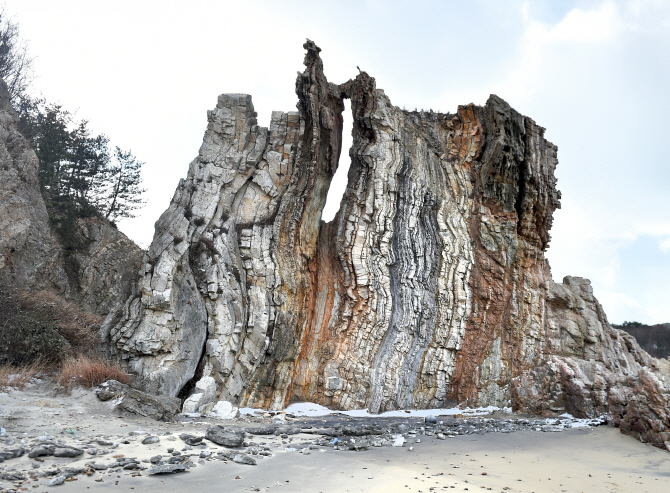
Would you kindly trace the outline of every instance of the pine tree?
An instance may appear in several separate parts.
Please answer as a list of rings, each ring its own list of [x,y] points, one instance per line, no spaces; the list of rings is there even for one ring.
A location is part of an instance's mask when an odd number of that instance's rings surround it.
[[[141,180],[140,172],[144,163],[137,160],[135,156],[129,151],[124,151],[116,147],[113,162],[106,167],[105,178],[107,184],[101,196],[101,210],[105,217],[113,221],[120,218],[130,218],[135,217],[133,212],[141,207],[144,203],[140,196],[146,190],[140,188]]]
[[[144,204],[140,196],[145,190],[140,187],[142,162],[128,151],[122,151],[118,146],[112,156],[109,150],[109,138],[103,134],[93,135],[86,120],[76,122],[71,113],[63,109],[60,105],[48,104],[42,99],[31,99],[23,96],[19,104],[20,127],[25,136],[29,139],[39,159],[39,175],[41,188],[49,214],[52,226],[67,249],[79,247],[78,219],[97,215],[113,221],[120,218],[134,217],[133,212]]]

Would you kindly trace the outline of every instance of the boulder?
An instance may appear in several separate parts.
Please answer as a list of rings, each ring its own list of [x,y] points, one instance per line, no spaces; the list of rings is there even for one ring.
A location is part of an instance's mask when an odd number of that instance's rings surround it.
[[[181,402],[178,398],[166,396],[155,396],[138,390],[114,380],[110,380],[100,385],[95,391],[99,399],[104,400],[108,400],[114,398],[119,400],[116,406],[117,410],[128,412],[152,418],[161,421],[174,421],[176,415],[180,412]]]
[[[71,447],[55,447],[52,455],[55,457],[68,458],[72,458],[77,457],[84,454],[84,450],[79,448]]]
[[[225,420],[233,419],[238,417],[240,413],[238,408],[234,406],[228,401],[218,401],[210,411],[206,413],[207,417]]]
[[[163,474],[167,474],[181,472],[185,472],[188,468],[188,466],[184,464],[165,464],[163,465],[158,465],[153,467],[149,469],[148,474],[150,475]]]
[[[245,431],[235,428],[225,427],[217,425],[207,429],[205,437],[209,440],[219,445],[232,448],[240,447],[244,443]]]
[[[185,401],[182,410],[185,413],[195,413],[199,411],[201,407],[215,399],[217,391],[217,384],[213,377],[209,376],[205,376],[198,381],[193,392]]]

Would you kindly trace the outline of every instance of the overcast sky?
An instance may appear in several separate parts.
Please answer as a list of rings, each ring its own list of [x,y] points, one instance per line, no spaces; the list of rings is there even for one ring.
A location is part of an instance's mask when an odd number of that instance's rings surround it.
[[[670,122],[670,1],[559,1],[293,1],[96,1],[6,0],[6,12],[16,20],[35,60],[35,90],[52,102],[60,102],[121,148],[130,150],[146,164],[143,172],[147,203],[138,218],[120,222],[120,229],[145,248],[151,241],[154,223],[170,200],[179,179],[186,175],[188,164],[197,154],[206,124],[206,111],[215,106],[218,93],[251,93],[261,125],[269,125],[271,110],[295,110],[295,73],[302,70],[304,39],[311,38],[321,47],[327,79],[339,83],[357,75],[356,65],[371,74],[396,106],[454,112],[459,104],[483,104],[493,92],[546,128],[546,137],[559,147],[558,186],[562,193],[562,209],[556,212],[551,245],[547,253],[555,281],[572,274],[589,278],[612,323],[635,320],[651,323],[670,322]],[[348,162],[343,162],[323,217],[331,218],[338,208]]]

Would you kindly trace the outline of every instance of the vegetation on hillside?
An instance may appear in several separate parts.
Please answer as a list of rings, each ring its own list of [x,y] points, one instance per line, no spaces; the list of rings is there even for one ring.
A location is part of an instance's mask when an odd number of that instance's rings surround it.
[[[19,127],[37,153],[39,160],[39,176],[41,188],[53,228],[66,249],[81,247],[81,239],[78,234],[77,219],[85,217],[100,216],[112,221],[123,218],[134,217],[134,212],[142,206],[141,169],[144,163],[140,161],[130,152],[118,148],[110,149],[109,139],[105,134],[94,135],[87,120],[77,120],[72,113],[58,104],[49,103],[43,98],[30,97],[28,91],[33,80],[32,59],[28,54],[26,43],[22,40],[17,24],[0,9],[0,75],[7,84],[12,104],[19,114]]]
[[[33,60],[28,54],[27,45],[20,35],[18,24],[6,15],[4,8],[0,8],[0,76],[7,84],[11,100],[13,104],[17,103],[26,93],[34,78],[32,66]]]
[[[640,346],[653,357],[660,358],[665,358],[670,357],[670,323],[651,325],[646,325],[639,322],[629,322],[627,321],[620,325],[612,324],[613,327],[623,330],[634,336]]]
[[[34,99],[23,97],[18,108],[20,128],[35,150],[39,160],[39,176],[42,193],[54,228],[66,248],[74,245],[77,218],[99,216],[113,221],[121,218],[134,217],[134,212],[144,203],[140,197],[144,190],[140,187],[142,163],[130,152],[119,149],[110,150],[108,137],[102,134],[94,136],[85,120],[77,121],[70,112],[55,104],[49,104],[43,99]]]

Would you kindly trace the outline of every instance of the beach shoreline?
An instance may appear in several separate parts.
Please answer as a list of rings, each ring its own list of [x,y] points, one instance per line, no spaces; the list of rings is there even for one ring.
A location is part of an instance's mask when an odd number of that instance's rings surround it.
[[[670,456],[667,452],[624,435],[612,426],[585,426],[553,432],[538,418],[532,426],[546,431],[484,432],[482,426],[498,429],[497,421],[504,428],[511,419],[528,420],[498,412],[482,417],[445,417],[454,426],[465,427],[467,433],[438,436],[439,425],[434,431],[418,417],[401,418],[350,417],[342,415],[295,418],[282,414],[247,415],[225,422],[208,419],[186,419],[172,423],[164,423],[138,416],[118,416],[110,403],[99,402],[91,391],[75,389],[71,395],[54,393],[48,383],[2,394],[0,406],[0,426],[6,429],[0,450],[17,447],[23,439],[26,448],[40,440],[54,440],[70,446],[86,447],[87,453],[75,458],[41,457],[42,463],[25,455],[0,463],[2,474],[14,471],[23,474],[24,480],[0,480],[0,491],[68,491],[115,490],[208,492],[212,491],[351,492],[403,491],[421,493],[449,490],[457,491],[542,492],[662,492],[670,490]],[[247,435],[244,450],[267,450],[268,455],[252,455],[257,465],[240,464],[221,456],[227,449],[207,440],[194,447],[187,446],[180,435],[202,436],[214,424],[244,428],[251,426],[285,426],[289,434]],[[403,446],[395,447],[387,440],[383,446],[362,447],[362,451],[340,450],[331,444],[330,437],[307,432],[321,421],[328,431],[334,427],[388,426],[402,421],[408,423]],[[152,465],[148,460],[161,454],[166,460],[172,453],[169,448],[191,457],[187,471],[170,474],[149,475]],[[47,471],[65,471],[67,467],[84,468],[94,461],[111,467],[91,473],[74,475],[62,485],[47,485],[55,476],[37,477]],[[119,457],[136,458],[140,469],[128,470],[112,466]],[[142,444],[142,440],[149,436],[158,436],[158,443]],[[96,445],[98,440],[102,443],[115,443],[113,448]],[[95,455],[88,453],[93,447],[99,452]]]

